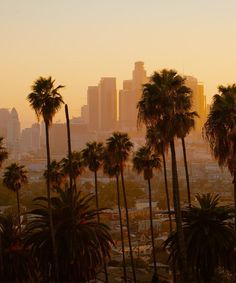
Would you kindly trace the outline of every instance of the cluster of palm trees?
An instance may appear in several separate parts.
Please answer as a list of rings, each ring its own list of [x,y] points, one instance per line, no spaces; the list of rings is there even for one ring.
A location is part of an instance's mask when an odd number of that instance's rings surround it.
[[[124,177],[124,169],[132,154],[133,169],[143,176],[147,183],[149,203],[150,234],[154,267],[152,282],[159,282],[153,220],[152,193],[151,180],[153,176],[153,170],[163,170],[163,174],[170,229],[170,235],[165,243],[165,248],[169,250],[174,282],[186,283],[192,280],[199,282],[210,282],[219,268],[230,270],[236,266],[232,264],[236,239],[235,232],[231,224],[234,217],[236,226],[235,208],[219,206],[219,197],[209,194],[196,196],[199,206],[192,205],[185,139],[194,127],[197,113],[192,110],[192,91],[185,84],[185,79],[175,71],[165,69],[152,75],[149,82],[143,86],[143,93],[138,105],[138,124],[146,125],[146,144],[133,153],[133,144],[126,133],[115,132],[107,139],[105,144],[98,142],[88,142],[81,152],[71,150],[68,106],[65,104],[68,144],[68,155],[60,161],[51,160],[50,149],[49,129],[54,116],[64,103],[60,91],[64,86],[54,86],[54,79],[41,77],[35,81],[27,98],[39,120],[42,116],[45,124],[47,161],[47,168],[44,173],[47,185],[47,196],[35,199],[36,208],[23,214],[20,209],[19,190],[27,181],[27,172],[24,166],[14,163],[7,167],[3,174],[3,184],[16,193],[17,205],[17,224],[11,215],[0,216],[0,279],[4,282],[31,282],[39,280],[47,282],[84,282],[95,279],[99,271],[104,272],[105,282],[109,282],[107,265],[113,243],[108,227],[100,220],[104,209],[99,206],[98,171],[102,169],[105,174],[116,180],[117,203],[119,216],[122,253],[123,281],[138,282],[132,246],[129,215]],[[234,189],[234,204],[236,208],[236,85],[225,87],[219,87],[219,94],[215,95],[208,118],[203,130],[204,136],[209,142],[212,151],[220,166],[227,165],[233,177]],[[175,144],[176,138],[181,140],[185,167],[187,206],[181,207]],[[77,180],[87,167],[94,175],[94,196],[82,193],[78,187]],[[172,187],[173,202],[170,200],[166,162],[166,156],[170,148],[171,155]],[[132,280],[127,269],[127,256],[125,252],[125,238],[124,227],[126,225]],[[0,167],[8,154],[0,137]],[[172,217],[171,203],[173,203],[175,222],[175,226]],[[122,196],[124,203],[124,217],[122,213],[121,200]]]

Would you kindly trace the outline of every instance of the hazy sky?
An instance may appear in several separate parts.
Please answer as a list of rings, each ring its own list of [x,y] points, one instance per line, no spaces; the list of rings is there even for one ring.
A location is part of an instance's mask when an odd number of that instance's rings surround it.
[[[72,116],[78,115],[81,105],[86,104],[86,93],[88,85],[96,85],[102,76],[115,76],[120,87],[123,79],[130,79],[133,68],[134,62],[140,60],[144,61],[148,76],[154,71],[163,68],[175,68],[181,73],[195,76],[205,84],[205,91],[209,99],[216,91],[216,87],[220,84],[228,84],[236,82],[236,0],[231,0],[62,0],[0,0],[0,108],[16,106],[23,126],[27,126],[36,120],[33,111],[29,108],[26,97],[34,80],[40,76],[53,76],[58,84],[65,84],[66,88],[62,92],[65,100],[69,105]],[[55,118],[63,120],[63,112]]]

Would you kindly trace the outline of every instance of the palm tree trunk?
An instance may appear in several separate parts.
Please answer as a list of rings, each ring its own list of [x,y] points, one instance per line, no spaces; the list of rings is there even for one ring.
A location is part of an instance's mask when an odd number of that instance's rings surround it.
[[[71,157],[72,155],[71,144],[70,127],[69,115],[68,108],[67,104],[66,103],[65,108],[66,122],[67,130],[67,134],[68,148],[68,152],[69,168],[70,170],[69,171],[70,187],[71,190],[74,190],[72,189],[73,187],[73,182],[72,165]]]
[[[126,264],[125,257],[124,240],[123,227],[122,218],[121,205],[120,200],[119,183],[119,177],[117,173],[116,176],[116,181],[117,197],[117,202],[119,214],[120,229],[121,237],[122,251],[123,261],[123,265],[124,281],[126,283],[127,281]]]
[[[179,186],[178,182],[177,165],[176,161],[175,146],[173,138],[170,142],[171,153],[172,167],[172,177],[173,197],[173,201],[175,213],[176,222],[177,234],[178,241],[179,257],[180,279],[180,283],[188,283],[187,259],[185,242],[182,224],[182,217],[180,205],[180,201]]]
[[[188,204],[190,208],[191,206],[191,196],[190,187],[189,176],[188,167],[187,160],[186,151],[185,142],[184,138],[181,138],[183,151],[184,161],[185,170],[186,178],[187,190]]]
[[[21,227],[20,212],[20,204],[19,195],[19,191],[17,188],[16,192],[17,200],[17,206],[18,218],[19,232],[20,237],[21,235]]]
[[[235,216],[234,221],[235,219],[234,224],[235,232],[236,230],[236,169],[234,172],[234,182],[233,180],[234,184],[234,202],[235,212]]]
[[[124,199],[124,203],[126,215],[127,228],[128,238],[130,253],[131,262],[133,277],[134,282],[136,283],[136,276],[134,263],[133,256],[132,247],[130,231],[129,221],[128,208],[126,194],[124,180],[123,171],[123,167],[121,163],[120,170],[121,178],[123,194]]]
[[[49,136],[49,124],[46,120],[45,123],[46,140],[47,158],[47,168],[48,172],[47,183],[47,193],[48,203],[49,223],[51,236],[52,244],[53,256],[53,260],[55,276],[55,281],[57,282],[59,279],[59,270],[57,254],[57,250],[55,238],[55,233],[54,229],[52,213],[51,202],[50,180],[49,175],[50,177],[50,163],[51,163],[50,159],[50,155]]]
[[[150,221],[150,225],[151,235],[152,245],[153,255],[154,269],[155,277],[159,278],[158,277],[157,268],[156,256],[155,247],[154,232],[153,225],[152,208],[152,198],[151,185],[150,178],[147,179],[148,183],[149,199],[149,205]]]
[[[98,193],[97,175],[97,171],[95,169],[94,173],[95,185],[95,192],[96,204],[96,208],[98,213],[97,214],[97,222],[100,223],[100,215],[98,211],[99,209]],[[103,262],[104,270],[105,278],[105,282],[107,283],[109,282],[108,277],[106,262],[104,255],[103,257]]]
[[[162,153],[163,167],[164,177],[165,185],[165,189],[167,205],[169,221],[170,229],[170,233],[171,233],[173,229],[172,225],[172,221],[170,207],[170,200],[168,187],[167,174],[166,165],[166,161],[165,156],[164,149],[162,146],[162,150],[161,155]]]

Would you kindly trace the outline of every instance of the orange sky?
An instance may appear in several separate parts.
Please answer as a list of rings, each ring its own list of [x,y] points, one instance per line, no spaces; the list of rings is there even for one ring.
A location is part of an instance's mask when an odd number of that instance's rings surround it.
[[[209,0],[177,0],[83,0],[40,0],[1,0],[0,5],[0,35],[1,39],[0,50],[0,108],[10,108],[15,106],[19,113],[23,128],[30,125],[36,120],[33,111],[29,108],[26,97],[34,80],[40,76],[53,76],[57,83],[67,85],[62,93],[71,110],[71,116],[77,116],[82,105],[86,103],[86,93],[88,85],[96,85],[102,76],[115,76],[120,87],[123,79],[130,79],[134,62],[138,60],[144,61],[148,76],[154,71],[162,68],[176,68],[181,74],[192,75],[204,82],[209,102],[212,94],[216,92],[217,85],[236,82],[236,39],[235,35],[236,23],[236,0]],[[55,120],[64,119],[62,113],[57,116]]]

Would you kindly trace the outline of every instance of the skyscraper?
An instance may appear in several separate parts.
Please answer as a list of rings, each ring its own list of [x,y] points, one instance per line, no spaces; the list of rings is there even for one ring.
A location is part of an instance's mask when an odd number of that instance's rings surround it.
[[[11,111],[7,126],[7,145],[9,149],[9,151],[13,159],[17,159],[19,158],[20,148],[20,123],[19,119],[18,114],[15,108],[14,107]]]
[[[202,130],[202,127],[205,121],[206,117],[206,98],[204,94],[204,86],[202,83],[198,83],[198,81],[195,77],[191,76],[186,76],[186,80],[185,82],[186,86],[187,86],[192,89],[193,97],[193,106],[192,110],[197,112],[199,116],[199,118],[196,118],[195,121],[195,128],[197,133],[201,134]]]
[[[137,127],[137,117],[138,113],[137,104],[141,97],[142,93],[142,85],[148,82],[148,78],[146,72],[144,68],[144,63],[140,61],[135,62],[135,67],[132,74],[132,80],[127,80],[123,82],[123,89],[119,93],[119,123],[121,130],[130,131],[136,131]]]
[[[89,86],[87,92],[87,96],[88,114],[88,127],[90,131],[97,131],[99,126],[99,99],[98,90],[98,86]]]
[[[99,130],[103,132],[112,131],[116,130],[117,118],[117,99],[116,82],[116,78],[112,77],[102,77],[100,81],[98,88],[99,100],[98,107],[99,105]]]

